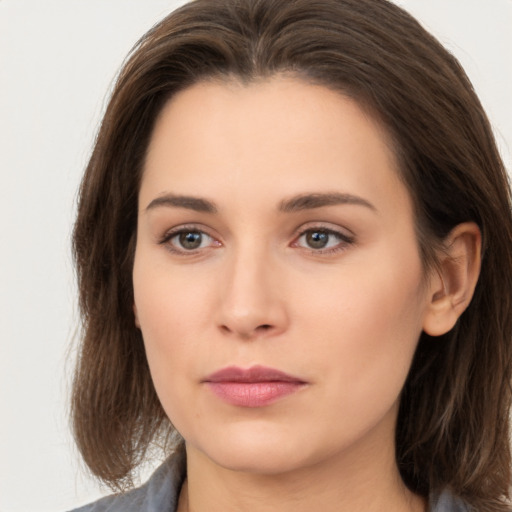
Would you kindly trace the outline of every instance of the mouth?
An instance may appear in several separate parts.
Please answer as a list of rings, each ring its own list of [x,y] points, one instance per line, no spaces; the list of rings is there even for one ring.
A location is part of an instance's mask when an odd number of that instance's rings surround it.
[[[254,366],[247,369],[231,366],[220,370],[202,380],[217,397],[231,405],[253,408],[269,405],[304,388],[308,384],[303,380],[276,369],[260,366]]]

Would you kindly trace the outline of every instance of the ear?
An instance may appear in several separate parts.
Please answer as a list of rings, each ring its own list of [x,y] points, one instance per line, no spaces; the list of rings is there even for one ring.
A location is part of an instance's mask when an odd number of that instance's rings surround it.
[[[136,306],[134,302],[133,307],[133,309],[135,322],[135,326],[140,329],[140,323],[138,317],[137,307]]]
[[[460,316],[469,304],[472,298],[480,272],[481,258],[481,232],[477,225],[472,222],[458,224],[450,233],[444,242],[444,246],[438,257],[439,264],[437,268],[432,274],[429,285],[429,292],[427,308],[423,324],[423,331],[432,336],[439,336],[446,333],[453,328]]]

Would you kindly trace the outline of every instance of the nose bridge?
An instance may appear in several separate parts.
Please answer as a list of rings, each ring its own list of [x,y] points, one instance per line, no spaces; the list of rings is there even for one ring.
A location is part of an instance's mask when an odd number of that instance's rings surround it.
[[[281,294],[277,277],[278,273],[277,262],[266,244],[253,239],[236,244],[231,252],[224,269],[225,274],[222,286],[220,310],[220,326],[224,331],[246,337],[279,332],[285,327],[286,321],[285,303]]]

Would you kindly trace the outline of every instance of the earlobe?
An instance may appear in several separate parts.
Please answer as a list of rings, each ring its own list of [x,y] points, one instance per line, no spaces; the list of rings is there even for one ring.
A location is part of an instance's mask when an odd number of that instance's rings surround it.
[[[466,222],[458,225],[450,232],[438,257],[439,263],[430,280],[428,302],[423,324],[423,331],[432,336],[438,336],[446,333],[453,328],[460,316],[470,303],[479,277],[481,260],[481,235],[480,230],[474,222]]]

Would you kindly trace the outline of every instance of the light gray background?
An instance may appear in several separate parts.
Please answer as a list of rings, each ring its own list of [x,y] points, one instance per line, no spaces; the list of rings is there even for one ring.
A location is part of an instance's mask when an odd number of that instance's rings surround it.
[[[0,249],[0,512],[59,512],[99,497],[102,490],[82,472],[68,432],[66,403],[73,357],[70,347],[77,325],[75,292],[69,246],[77,188],[112,80],[125,55],[138,38],[158,20],[182,2],[158,0],[0,0]],[[461,60],[490,115],[505,162],[510,170],[512,157],[512,0],[395,0],[414,14]]]

